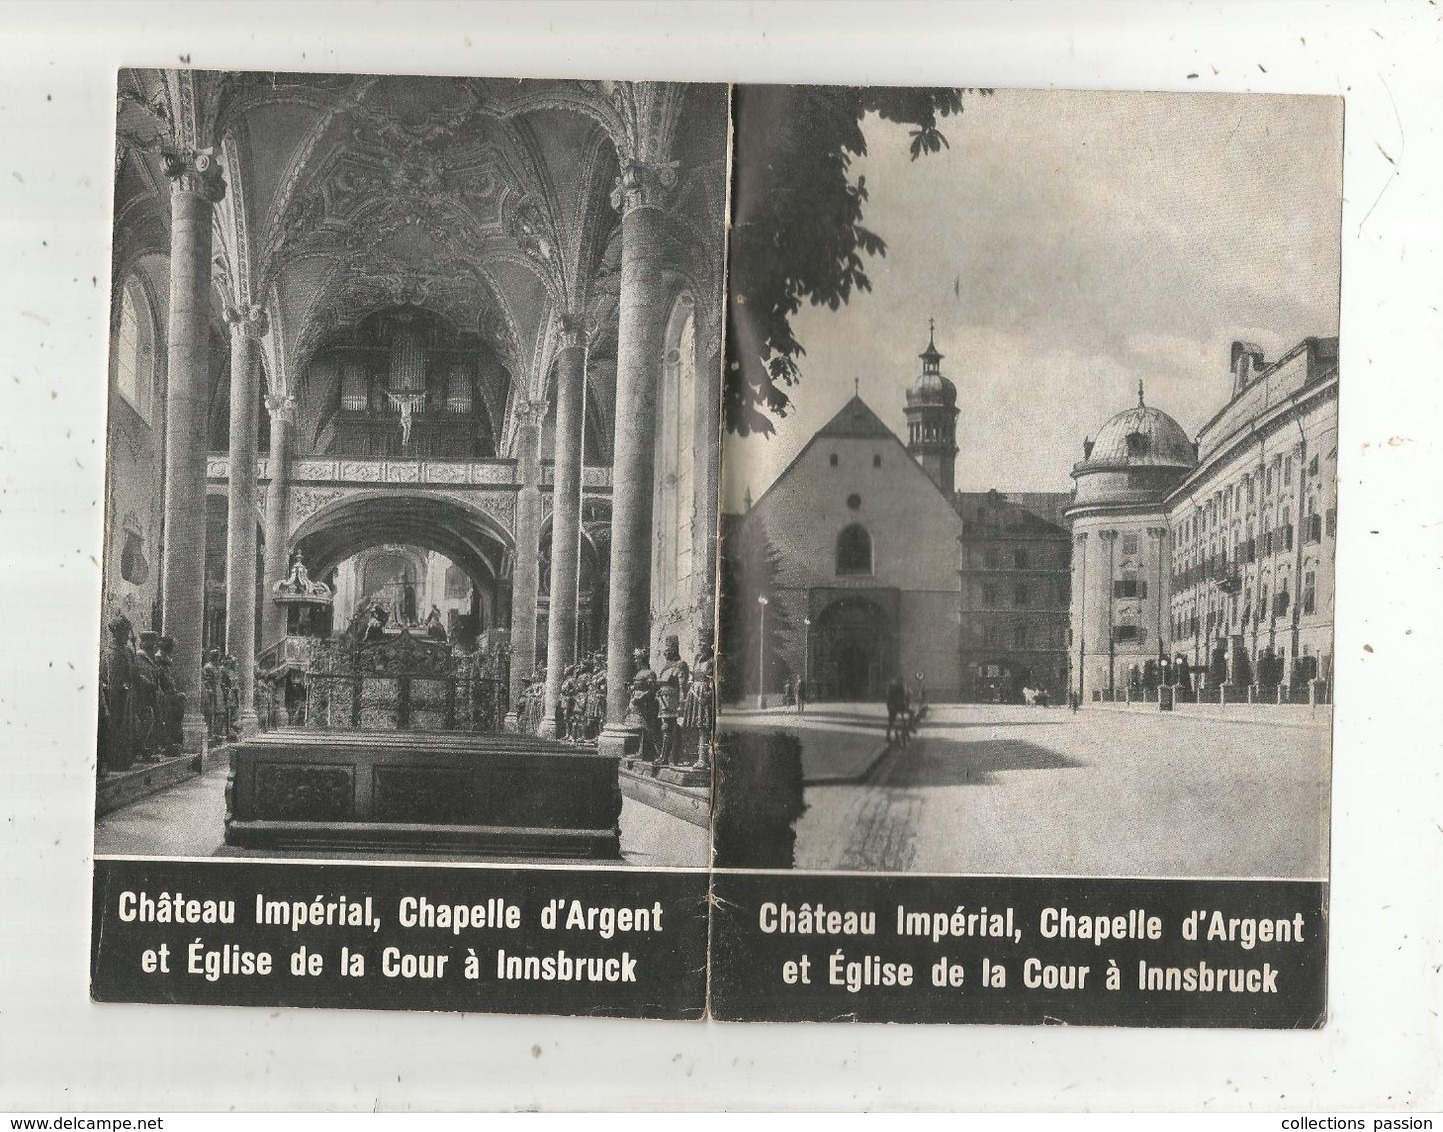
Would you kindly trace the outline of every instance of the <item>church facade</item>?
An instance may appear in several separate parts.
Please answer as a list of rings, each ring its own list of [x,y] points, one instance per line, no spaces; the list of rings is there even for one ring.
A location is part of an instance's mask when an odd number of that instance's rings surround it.
[[[748,604],[766,596],[774,623],[787,626],[774,646],[779,655],[765,684],[773,692],[788,678],[803,678],[813,700],[879,700],[893,675],[935,701],[1016,702],[1030,689],[1041,689],[1059,699],[1065,694],[1069,535],[1060,519],[1065,493],[956,492],[957,389],[941,371],[942,356],[930,338],[918,374],[905,393],[905,444],[858,395],[845,403],[729,532],[728,542],[763,541],[776,553],[776,568],[766,593],[748,594]],[[747,607],[738,616],[760,621],[760,612]],[[749,690],[756,690],[757,672],[749,671]]]

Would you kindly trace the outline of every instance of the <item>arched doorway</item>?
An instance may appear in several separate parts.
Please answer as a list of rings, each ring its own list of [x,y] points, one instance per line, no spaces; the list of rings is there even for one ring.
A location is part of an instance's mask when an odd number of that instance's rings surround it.
[[[349,560],[355,561],[338,588],[337,630],[344,628],[367,598],[380,598],[400,621],[425,621],[432,605],[439,605],[443,625],[452,630],[449,614],[452,604],[469,616],[464,637],[474,639],[482,627],[500,623],[506,593],[501,564],[512,547],[511,534],[489,514],[444,497],[402,493],[352,495],[309,516],[292,535],[292,546],[300,550],[313,576],[323,576]],[[446,573],[453,565],[469,584],[464,595],[446,598]]]
[[[862,597],[845,597],[831,604],[817,617],[811,635],[811,668],[815,699],[855,702],[880,700],[884,697],[886,684],[895,671],[895,631],[885,611],[869,599]]]

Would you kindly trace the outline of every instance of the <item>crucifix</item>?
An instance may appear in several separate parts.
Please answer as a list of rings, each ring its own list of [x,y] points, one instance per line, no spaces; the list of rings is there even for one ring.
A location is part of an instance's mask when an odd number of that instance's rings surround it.
[[[427,394],[423,391],[399,394],[387,392],[387,396],[400,412],[403,442],[403,447],[409,445],[412,422],[414,412],[424,407]]]

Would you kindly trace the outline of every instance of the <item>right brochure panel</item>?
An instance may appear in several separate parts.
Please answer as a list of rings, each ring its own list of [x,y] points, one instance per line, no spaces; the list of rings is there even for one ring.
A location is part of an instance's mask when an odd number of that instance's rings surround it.
[[[717,747],[710,1009],[720,1019],[922,1021],[1310,1028],[1325,1024],[1337,457],[1342,100],[1328,97],[740,85],[734,92],[733,198],[720,530]]]

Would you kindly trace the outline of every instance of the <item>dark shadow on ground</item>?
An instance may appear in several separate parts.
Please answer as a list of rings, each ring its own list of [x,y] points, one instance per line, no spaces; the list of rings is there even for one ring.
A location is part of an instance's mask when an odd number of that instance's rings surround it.
[[[925,738],[900,753],[886,781],[886,787],[907,788],[958,785],[989,785],[996,781],[995,775],[1001,772],[1075,769],[1087,765],[1048,748],[1022,740],[996,739],[967,742],[940,738]]]
[[[783,715],[730,715],[723,713],[718,717],[721,727],[732,729],[765,727],[771,729],[782,729],[812,722],[839,723],[864,729],[884,729],[886,724],[885,716],[867,717],[847,713],[815,711],[810,710],[803,714],[790,713]]]

